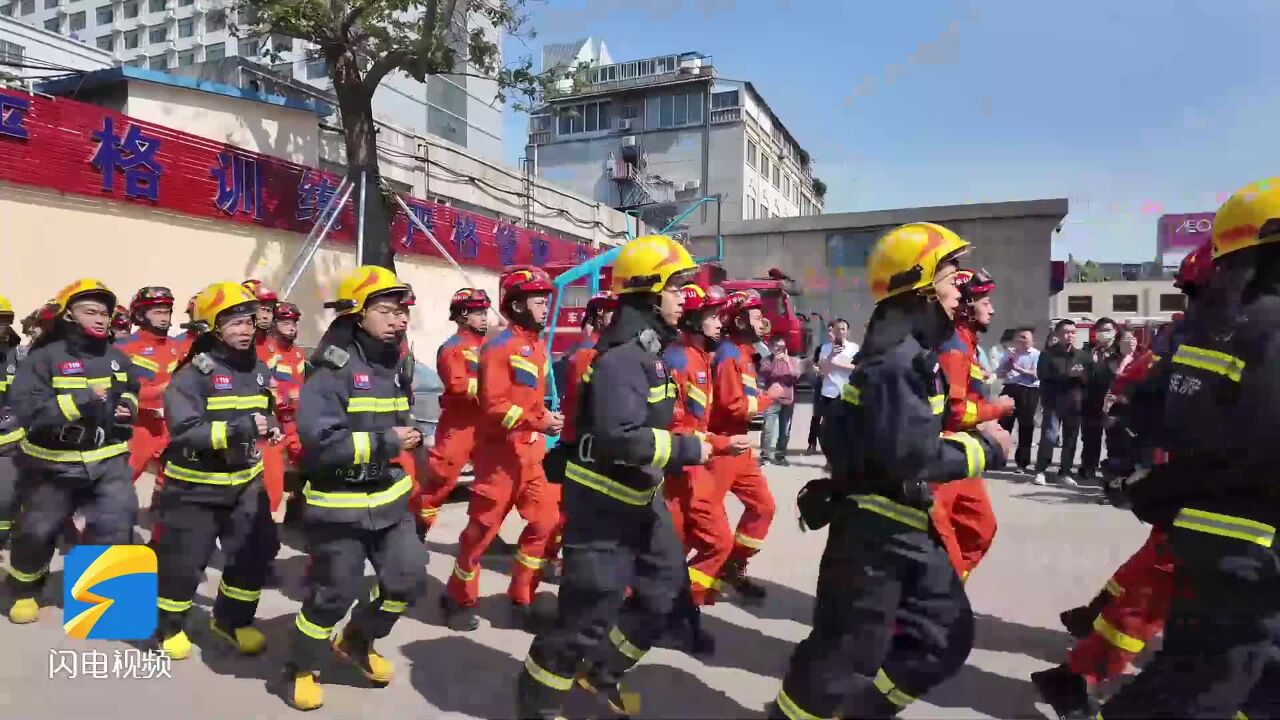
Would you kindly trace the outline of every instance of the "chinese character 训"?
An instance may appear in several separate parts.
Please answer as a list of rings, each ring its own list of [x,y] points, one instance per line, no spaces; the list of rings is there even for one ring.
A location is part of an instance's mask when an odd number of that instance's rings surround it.
[[[139,676],[144,679],[171,678],[171,657],[165,652],[152,648],[142,655],[139,671]]]
[[[337,190],[337,186],[332,183],[328,177],[306,170],[298,187],[298,200],[295,218],[299,220],[310,220],[317,217],[326,207]],[[335,219],[332,230],[341,229],[341,223],[339,219]],[[340,212],[341,208],[336,207],[331,210],[331,214]],[[327,216],[317,221],[328,220]]]
[[[243,156],[227,151],[218,154],[218,166],[210,169],[210,174],[219,182],[214,204],[225,213],[231,216],[241,211],[257,219],[261,219],[264,208],[264,169],[255,158]]]
[[[29,138],[28,129],[23,125],[30,108],[30,100],[26,98],[11,96],[0,94],[0,135],[24,140]]]
[[[136,648],[127,648],[122,651],[118,649],[114,651],[113,657],[112,676],[118,679],[137,679],[139,675],[139,670],[141,663],[141,651]]]
[[[550,250],[550,244],[545,238],[532,238],[532,261],[534,265],[539,266],[545,265],[548,259]]]
[[[145,136],[138,125],[130,125],[122,140],[116,137],[113,118],[104,116],[102,130],[93,132],[92,137],[100,143],[98,148],[91,160],[92,165],[102,173],[102,191],[114,192],[116,170],[123,170],[125,175],[125,193],[127,197],[145,198],[154,202],[158,200],[159,184],[163,169],[156,157],[161,142],[159,138]]]
[[[516,229],[512,226],[503,224],[499,225],[496,235],[496,240],[499,253],[500,265],[504,267],[514,265],[517,245]]]
[[[414,205],[408,205],[412,216],[406,226],[405,236],[400,243],[406,248],[412,247],[417,232],[419,231],[418,225],[413,221],[415,217],[428,231],[435,233],[434,216],[434,209],[429,207],[422,207]]]
[[[458,216],[455,221],[453,240],[458,254],[465,259],[473,260],[478,256],[479,244],[477,237],[477,227],[474,219],[467,216]]]
[[[84,651],[81,658],[81,671],[83,675],[97,679],[106,679],[108,676],[108,658],[105,652],[94,650]]]
[[[49,678],[54,679],[60,674],[65,672],[68,679],[75,679],[78,675],[78,656],[75,651],[69,650],[50,649],[48,662],[49,666]]]

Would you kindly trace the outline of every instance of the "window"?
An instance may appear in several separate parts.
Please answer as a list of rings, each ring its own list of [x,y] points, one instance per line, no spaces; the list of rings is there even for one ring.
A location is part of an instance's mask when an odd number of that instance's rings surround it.
[[[194,5],[195,0],[179,0],[179,6],[184,6],[182,7]]]
[[[60,32],[60,20],[57,16],[46,20],[43,24],[44,29],[53,32]]]
[[[220,42],[206,47],[206,62],[210,62],[223,60],[226,56],[226,42]]]
[[[261,43],[260,39],[251,38],[243,38],[238,41],[238,55],[246,57],[257,57],[260,51]]]
[[[140,37],[140,31],[135,29],[124,33],[124,45],[126,49],[136,49],[139,47]]]
[[[611,102],[606,102],[578,104],[567,106],[561,110],[558,121],[558,134],[562,136],[576,133],[605,131],[611,129]]]
[[[744,218],[748,220],[755,219],[756,213],[756,199],[748,194],[746,197],[747,205],[746,203]]]
[[[35,0],[22,0],[21,5],[21,15],[28,15],[34,13],[35,9]]]
[[[14,12],[14,3],[7,3],[9,4],[0,5],[0,16],[7,17],[12,17]]]
[[[280,35],[272,35],[272,48],[274,52],[279,53],[289,52],[292,48],[292,38]]]
[[[166,0],[149,0],[149,12],[162,12],[165,10]]]
[[[1161,294],[1159,301],[1159,308],[1161,312],[1181,312],[1186,310],[1186,296],[1180,293],[1174,293],[1172,294]]]
[[[306,68],[306,78],[312,80],[326,78],[329,74],[326,60],[323,58],[317,58],[308,62]]]
[[[792,183],[790,175],[784,173],[782,187],[784,195],[790,199],[792,196]]]
[[[189,50],[178,53],[178,67],[184,67],[195,64],[195,50]]]
[[[781,167],[781,162],[779,161],[773,165],[772,172],[772,176],[771,180],[774,187],[780,187]]]
[[[760,157],[760,174],[767,180],[770,174],[771,163],[768,157],[762,153]]]
[[[0,62],[8,62],[23,63],[25,56],[24,47],[20,45],[6,41],[0,40]]]
[[[114,23],[114,14],[112,6],[106,5],[97,8],[95,12],[97,25],[108,25]]]
[[[1086,296],[1068,296],[1067,301],[1067,312],[1071,314],[1093,313],[1093,300],[1092,296],[1084,295]]]
[[[150,58],[148,62],[148,67],[150,70],[163,71],[167,69],[168,65],[166,57],[162,55],[160,56],[155,56]]]
[[[733,108],[739,106],[739,92],[735,89],[734,91],[713,93],[712,98],[712,109]]]
[[[73,32],[84,30],[87,24],[87,15],[85,11],[81,11],[73,14],[70,17],[70,31]]]
[[[670,128],[703,123],[703,112],[704,94],[699,90],[678,94],[653,96],[647,99],[647,128]]]
[[[1112,311],[1117,312],[1135,313],[1138,312],[1138,296],[1134,294],[1118,294],[1112,296]]]
[[[178,26],[178,34],[179,38],[188,38],[193,36],[195,31],[195,23],[194,19],[189,18],[179,21]]]
[[[126,2],[123,7],[123,14],[125,18],[129,19],[138,17],[139,13],[139,4],[137,0]]]
[[[147,59],[145,55],[138,55],[138,56],[129,61],[125,64],[132,67],[141,68],[145,66]]]
[[[101,36],[96,39],[96,44],[97,48],[110,52],[114,52],[114,40],[113,35],[110,34]]]
[[[44,9],[50,9],[57,8],[59,0],[45,0],[44,5]]]
[[[208,13],[206,20],[206,32],[216,32],[225,30],[227,26],[227,16],[225,8]]]
[[[148,33],[148,39],[150,43],[158,43],[165,42],[168,38],[168,28],[165,26],[158,26],[150,29]]]
[[[760,219],[770,219],[770,213],[768,207],[762,202],[759,207],[760,215]]]
[[[757,159],[758,147],[754,141],[748,140],[747,143],[747,163],[750,167],[755,168],[757,167]]]

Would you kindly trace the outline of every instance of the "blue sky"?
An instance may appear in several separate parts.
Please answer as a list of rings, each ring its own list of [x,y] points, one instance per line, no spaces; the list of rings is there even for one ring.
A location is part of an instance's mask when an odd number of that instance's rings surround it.
[[[1274,57],[1274,29],[1280,25],[1280,3],[1269,0],[1078,0],[1067,2],[920,0],[892,3],[844,0],[554,0],[530,7],[538,36],[527,46],[508,40],[507,57],[540,51],[542,44],[590,36],[603,39],[617,61],[696,50],[712,56],[719,76],[751,81],[815,161],[815,172],[828,183],[827,212],[1066,196],[1072,210],[1054,245],[1054,258],[1084,257],[1107,261],[1147,260],[1155,257],[1156,220],[1160,213],[1212,211],[1233,189],[1277,173],[1280,64]],[[522,156],[528,121],[509,112],[505,129],[508,160]]]

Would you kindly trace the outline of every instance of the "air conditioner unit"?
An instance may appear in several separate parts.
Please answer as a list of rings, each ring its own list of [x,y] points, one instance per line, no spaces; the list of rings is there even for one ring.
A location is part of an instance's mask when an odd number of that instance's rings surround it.
[[[625,132],[631,131],[633,126],[633,120],[628,118],[626,119],[620,119],[618,122],[618,129]]]
[[[700,180],[689,180],[684,185],[684,191],[696,191],[700,189]]]
[[[622,148],[635,148],[637,145],[637,138],[634,136],[627,136],[622,138]]]

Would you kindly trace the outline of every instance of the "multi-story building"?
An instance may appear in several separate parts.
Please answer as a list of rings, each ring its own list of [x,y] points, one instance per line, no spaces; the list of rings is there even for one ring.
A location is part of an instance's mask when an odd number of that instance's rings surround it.
[[[231,31],[234,20],[233,0],[0,0],[0,17],[8,17],[73,38],[114,55],[122,64],[162,71],[240,56],[273,64],[273,70],[330,91],[331,87],[325,60],[312,57],[306,42],[283,36],[236,38]],[[464,75],[430,76],[425,84],[402,75],[394,75],[385,80],[374,99],[375,114],[408,129],[436,135],[490,158],[500,158],[502,151],[502,103],[496,100],[496,82]],[[498,32],[481,15],[460,10],[455,21],[463,38],[470,29],[479,28],[498,41]],[[460,72],[477,73],[469,64]]]
[[[674,54],[613,64],[602,42],[588,40],[549,46],[543,52],[543,69],[563,68],[573,76],[548,93],[545,105],[531,113],[527,157],[537,175],[616,208],[635,212],[658,227],[692,201],[719,194],[721,220],[744,220],[821,214],[826,187],[813,176],[811,155],[799,144],[751,83],[718,78],[711,58],[698,53]],[[691,219],[695,225],[716,219],[716,210],[707,208],[704,216]]]
[[[116,63],[112,54],[85,45],[58,34],[4,17],[0,15],[0,79],[7,78],[36,80],[67,72],[100,70],[111,67]]]

